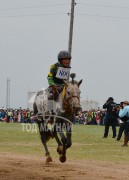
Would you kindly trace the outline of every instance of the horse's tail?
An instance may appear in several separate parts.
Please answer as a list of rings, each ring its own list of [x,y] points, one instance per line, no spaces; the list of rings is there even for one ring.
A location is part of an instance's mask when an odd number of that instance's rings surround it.
[[[35,102],[33,104],[33,110],[35,116],[38,112],[37,106]]]

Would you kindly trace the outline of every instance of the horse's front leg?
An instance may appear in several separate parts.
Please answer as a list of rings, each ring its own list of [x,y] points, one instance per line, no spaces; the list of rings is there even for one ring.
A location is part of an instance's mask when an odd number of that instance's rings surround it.
[[[61,149],[59,149],[60,155],[60,160],[63,164],[66,160],[66,150],[67,138],[65,136],[63,131],[60,131],[59,134],[60,135],[63,146],[59,148]]]
[[[72,127],[71,126],[67,124],[65,131],[66,129],[66,138],[62,129],[59,133],[63,144],[63,148],[62,152],[60,156],[60,160],[63,164],[66,160],[66,150],[71,147],[72,143],[71,136],[72,138]]]
[[[54,133],[54,137],[58,145],[57,150],[58,154],[61,155],[63,151],[63,145],[60,140],[58,136],[56,130]]]

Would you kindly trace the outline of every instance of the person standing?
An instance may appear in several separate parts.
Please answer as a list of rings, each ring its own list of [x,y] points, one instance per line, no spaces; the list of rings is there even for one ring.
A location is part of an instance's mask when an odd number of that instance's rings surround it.
[[[6,113],[7,117],[7,123],[9,123],[12,115],[12,111],[10,109],[6,111],[8,112]]]
[[[107,109],[106,117],[105,128],[104,134],[103,138],[107,138],[108,136],[109,131],[109,127],[112,126],[113,135],[112,138],[115,138],[116,136],[116,130],[117,118],[118,114],[115,109],[116,105],[117,105],[114,101],[113,97],[109,97],[105,104],[103,105],[103,109]]]
[[[119,117],[122,118],[126,118],[125,128],[124,135],[125,133],[124,140],[124,144],[121,146],[128,146],[129,132],[129,102],[127,101],[123,101],[122,103],[121,101],[122,107],[121,109],[120,107],[119,113]]]
[[[119,117],[122,123],[120,123],[119,132],[118,131],[117,141],[119,141],[121,139],[122,135],[125,130],[127,125],[127,120],[128,122],[129,118],[126,114],[125,116],[121,116],[122,115],[122,111],[120,114],[120,116],[122,117]],[[124,101],[120,103],[121,104],[117,106],[117,107],[118,113],[122,107],[123,110],[124,107],[129,105],[129,102],[128,101]]]

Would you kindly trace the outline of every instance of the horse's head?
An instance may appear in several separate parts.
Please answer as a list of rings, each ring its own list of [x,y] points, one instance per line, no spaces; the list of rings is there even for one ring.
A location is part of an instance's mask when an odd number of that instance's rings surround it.
[[[64,95],[63,101],[63,105],[64,109],[67,109],[67,111],[70,111],[76,114],[80,111],[81,108],[80,103],[80,95],[81,91],[80,91],[79,87],[82,82],[82,80],[81,80],[78,82],[77,82],[73,80],[72,81],[67,83],[66,81],[63,92],[63,97]]]

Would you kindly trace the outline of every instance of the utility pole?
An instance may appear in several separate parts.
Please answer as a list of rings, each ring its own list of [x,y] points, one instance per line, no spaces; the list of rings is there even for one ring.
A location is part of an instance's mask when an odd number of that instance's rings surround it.
[[[68,49],[68,50],[70,53],[71,55],[72,49],[72,42],[73,34],[73,30],[74,16],[74,6],[76,5],[75,0],[71,0],[71,13],[68,13],[69,16],[70,14],[70,23],[69,36]],[[69,82],[69,77],[68,75],[67,81]]]
[[[74,16],[74,6],[76,5],[75,0],[71,0],[71,7],[70,20],[70,24],[69,37],[68,50],[71,54],[72,51],[72,44],[73,30]],[[69,14],[68,13],[68,15],[69,15]]]
[[[7,83],[6,96],[6,109],[9,109],[10,107],[10,79],[7,78]]]

